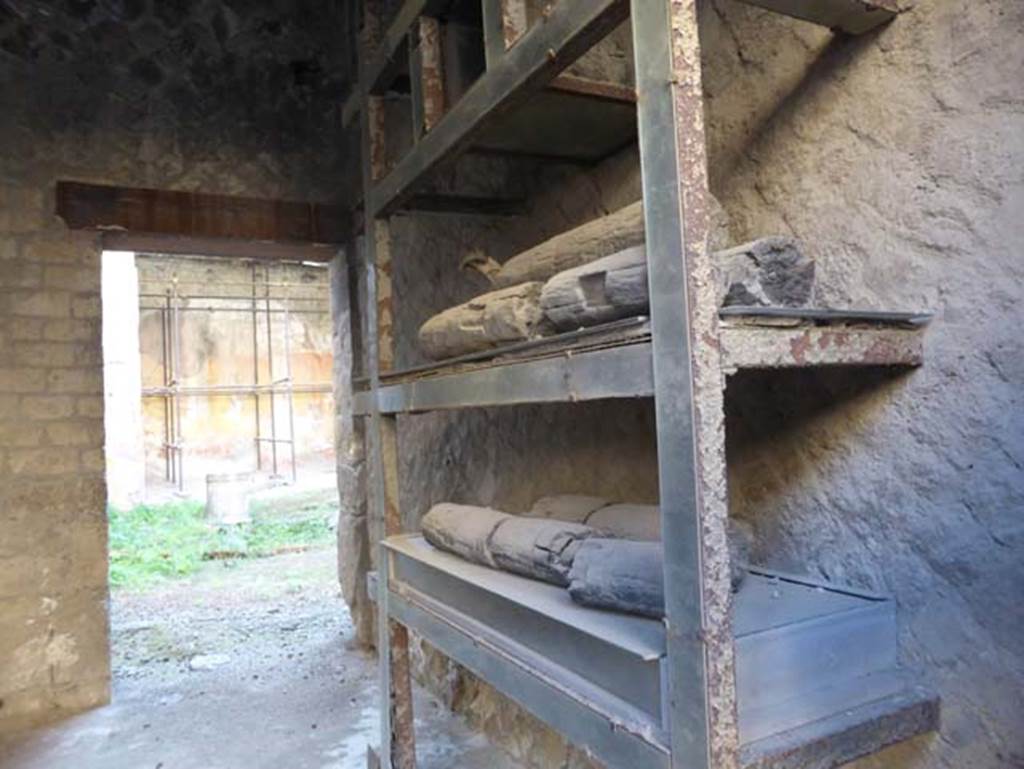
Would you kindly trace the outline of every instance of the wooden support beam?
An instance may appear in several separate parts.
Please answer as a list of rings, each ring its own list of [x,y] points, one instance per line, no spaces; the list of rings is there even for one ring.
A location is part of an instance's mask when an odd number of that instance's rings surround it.
[[[383,704],[381,712],[381,760],[386,769],[415,769],[416,758],[408,631],[404,626],[388,618],[387,573],[381,575],[378,602],[378,648]],[[394,364],[394,352],[391,280],[390,228],[387,219],[375,216],[373,211],[366,211],[364,226],[367,290],[367,365],[372,388],[379,387],[381,372],[390,370]],[[373,473],[372,510],[386,537],[402,530],[398,488],[397,419],[393,416],[383,416],[376,407],[370,414],[368,435]],[[361,161],[364,201],[375,183],[386,171],[385,115],[382,100],[372,95],[366,70],[360,72],[362,105],[361,136]],[[360,59],[366,61],[367,41],[364,36]],[[381,551],[378,567],[386,571],[386,558]],[[367,3],[367,16],[373,16],[374,7]]]
[[[488,69],[498,62],[508,49],[512,47],[527,30],[528,24],[526,0],[483,0],[484,43]]]
[[[415,44],[409,47],[410,89],[412,108],[413,138],[416,143],[423,134],[430,131],[443,116],[445,109],[445,90],[442,47],[441,25],[436,19],[429,17],[420,17],[418,25],[418,31]]]
[[[57,185],[56,212],[70,229],[110,231],[135,235],[166,235],[199,240],[258,241],[279,244],[338,244],[344,242],[351,231],[351,215],[343,207],[305,202],[281,201],[191,192],[97,185],[70,181],[59,181]]]
[[[553,8],[545,23],[532,29],[470,88],[437,125],[367,196],[368,210],[372,215],[386,214],[399,208],[403,197],[411,193],[411,187],[439,164],[466,150],[488,121],[528,97],[530,93],[545,86],[560,72],[628,17],[627,0],[561,0]]]

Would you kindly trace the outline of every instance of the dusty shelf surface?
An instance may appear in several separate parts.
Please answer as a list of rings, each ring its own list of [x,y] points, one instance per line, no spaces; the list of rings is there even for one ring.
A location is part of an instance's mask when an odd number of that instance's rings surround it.
[[[437,363],[392,372],[381,377],[378,406],[383,414],[490,406],[652,396],[654,391],[650,326],[646,318],[636,318],[512,345]],[[723,311],[720,326],[723,366],[727,374],[746,369],[780,369],[843,366],[918,366],[924,362],[923,338],[928,316],[919,314],[818,310],[776,310],[772,308],[729,308]],[[356,382],[355,413],[366,414],[373,410],[373,395],[365,382]]]

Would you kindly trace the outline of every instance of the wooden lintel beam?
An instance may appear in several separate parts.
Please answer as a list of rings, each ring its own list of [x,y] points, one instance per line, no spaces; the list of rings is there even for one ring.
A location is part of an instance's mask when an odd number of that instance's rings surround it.
[[[351,216],[343,206],[176,191],[99,185],[60,180],[57,184],[57,213],[71,229],[121,232],[136,236],[171,236],[202,241],[233,240],[296,246],[344,243],[351,232]]]
[[[161,234],[136,233],[119,231],[102,231],[102,248],[112,251],[129,251],[139,253],[173,254],[230,257],[255,260],[329,263],[336,254],[339,246],[335,244],[291,243],[281,243],[269,241],[255,241],[232,238],[209,238]]]

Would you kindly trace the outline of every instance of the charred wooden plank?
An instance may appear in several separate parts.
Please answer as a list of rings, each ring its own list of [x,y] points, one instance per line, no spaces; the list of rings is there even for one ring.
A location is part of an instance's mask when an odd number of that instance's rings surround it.
[[[542,336],[550,331],[540,307],[541,283],[533,282],[500,289],[481,295],[467,302],[444,311],[426,321],[419,331],[419,346],[423,353],[433,359],[442,359]]]
[[[308,202],[284,201],[180,191],[99,185],[70,181],[58,181],[57,186],[57,213],[71,229],[105,230],[143,234],[157,234],[201,238],[223,238],[282,243],[343,243],[351,232],[351,216],[343,207]]]

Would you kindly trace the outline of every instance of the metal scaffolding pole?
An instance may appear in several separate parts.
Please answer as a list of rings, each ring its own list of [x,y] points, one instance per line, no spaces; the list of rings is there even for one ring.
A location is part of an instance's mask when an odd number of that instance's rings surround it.
[[[254,386],[259,388],[259,360],[258,337],[258,315],[256,273],[256,263],[251,264],[252,320],[253,362]],[[260,393],[256,389],[253,394],[254,400],[255,426],[255,446],[257,462],[257,472],[262,470],[261,419]]]
[[[289,431],[290,448],[292,471],[292,480],[294,484],[297,480],[296,447],[294,413],[294,387],[291,362],[290,325],[290,315],[288,311],[288,299],[285,297],[285,334],[284,338],[285,346],[286,388],[288,407]],[[270,397],[274,397],[273,390]]]

